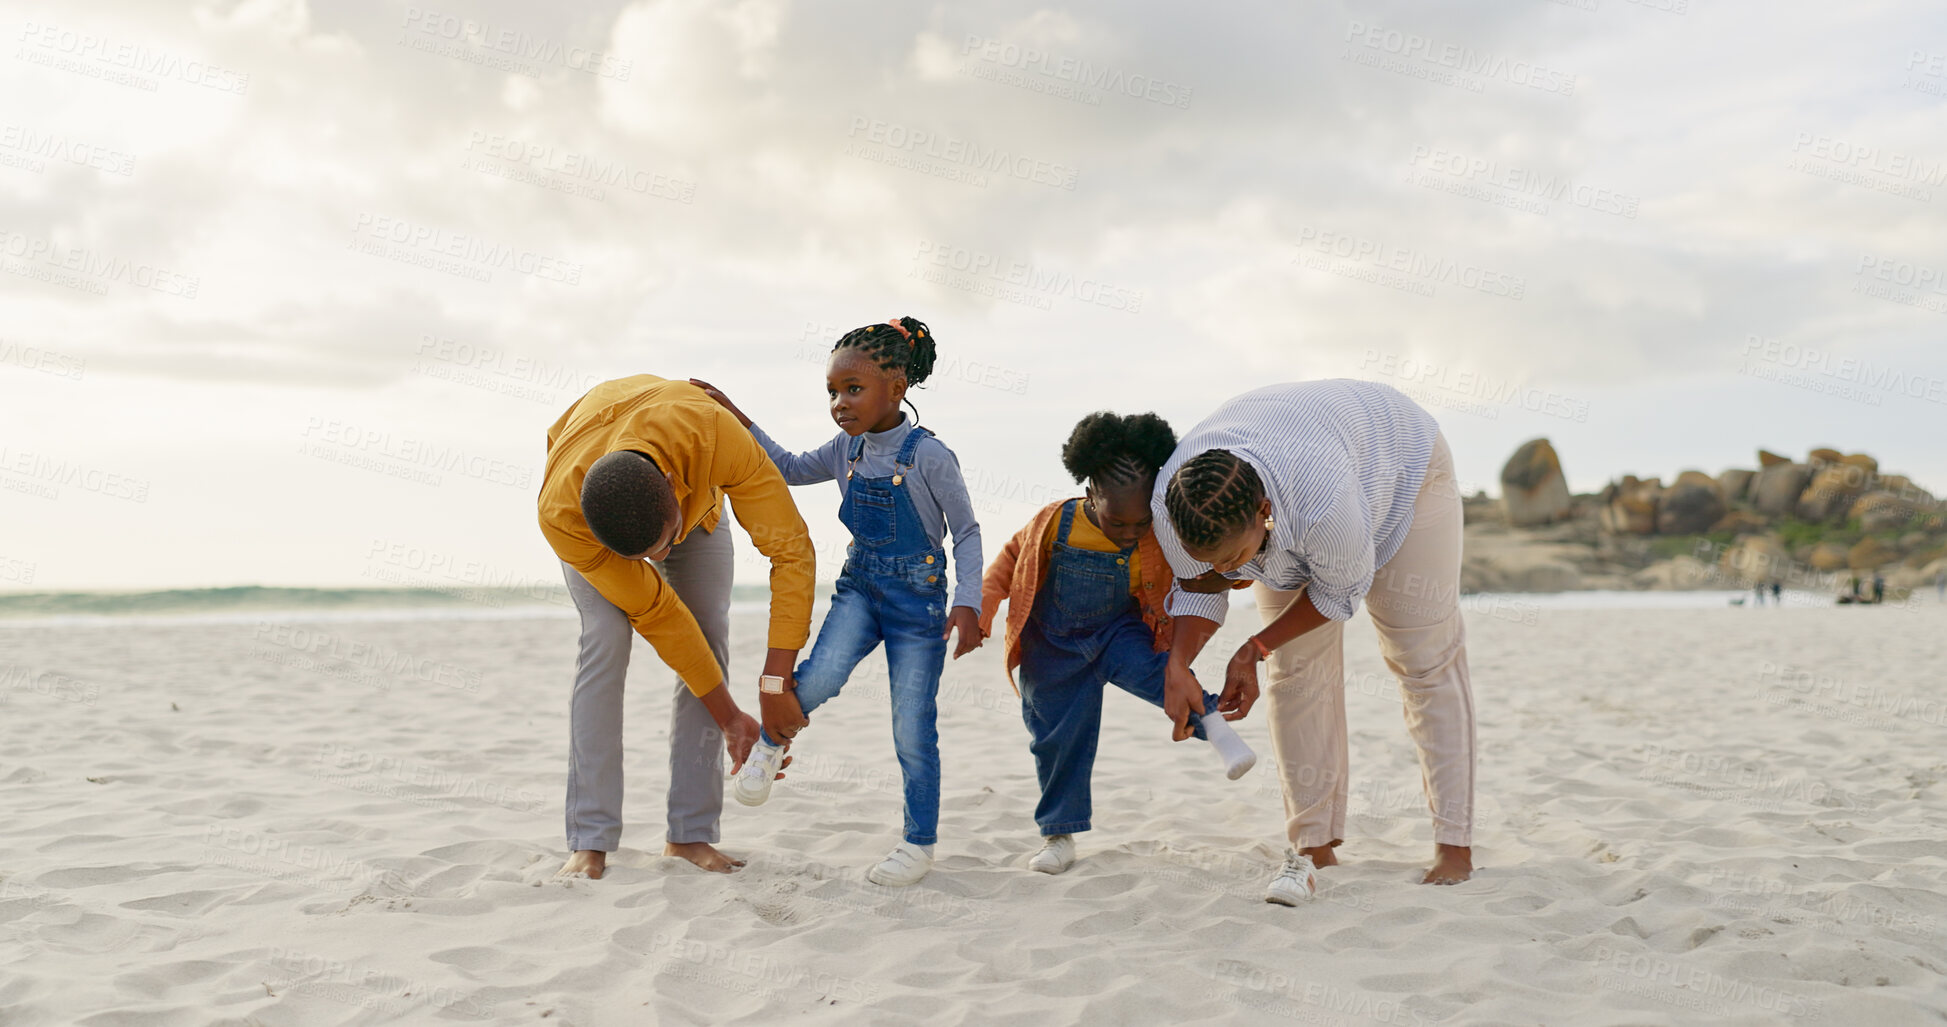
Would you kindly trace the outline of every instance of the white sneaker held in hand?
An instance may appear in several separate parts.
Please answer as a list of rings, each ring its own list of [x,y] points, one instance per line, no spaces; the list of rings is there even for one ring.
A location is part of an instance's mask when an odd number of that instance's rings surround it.
[[[1231,780],[1238,779],[1254,767],[1257,755],[1229,723],[1214,711],[1201,717],[1201,723],[1207,738],[1226,765],[1226,777]]]
[[[737,801],[746,806],[760,806],[767,800],[777,773],[784,747],[768,745],[760,739],[753,747],[747,759],[734,778],[732,792]]]
[[[1032,856],[1028,864],[1029,869],[1046,874],[1059,874],[1070,868],[1076,860],[1076,846],[1073,836],[1068,834],[1046,836],[1042,848]]]
[[[866,879],[872,883],[889,887],[901,887],[913,884],[922,879],[930,869],[933,859],[929,846],[921,846],[903,841],[892,849],[885,859],[866,871]]]
[[[1314,864],[1311,858],[1289,848],[1283,865],[1268,886],[1265,896],[1265,902],[1293,906],[1315,897],[1317,889]]]

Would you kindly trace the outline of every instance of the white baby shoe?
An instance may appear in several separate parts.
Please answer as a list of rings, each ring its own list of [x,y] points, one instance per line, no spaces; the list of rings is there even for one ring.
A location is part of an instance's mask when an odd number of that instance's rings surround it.
[[[1237,780],[1255,766],[1256,754],[1228,722],[1219,714],[1212,712],[1201,717],[1204,733],[1226,765],[1227,779]]]
[[[759,740],[753,747],[745,762],[735,777],[732,790],[737,801],[746,806],[758,806],[767,801],[784,748],[780,746],[773,746]]]

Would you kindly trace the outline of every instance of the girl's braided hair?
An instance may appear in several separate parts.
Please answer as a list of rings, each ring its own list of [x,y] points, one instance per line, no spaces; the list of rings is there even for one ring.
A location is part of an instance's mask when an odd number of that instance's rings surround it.
[[[1174,452],[1177,440],[1174,431],[1164,419],[1152,412],[1125,416],[1106,411],[1086,415],[1075,427],[1061,452],[1063,465],[1079,484],[1093,479],[1102,484],[1136,483],[1154,477]]]
[[[1181,465],[1168,484],[1165,493],[1165,509],[1180,538],[1187,547],[1204,550],[1212,549],[1244,528],[1251,521],[1265,495],[1261,481],[1251,465],[1229,450],[1214,449],[1203,452]]]
[[[928,326],[915,318],[905,316],[886,322],[862,327],[846,333],[833,347],[833,352],[843,349],[857,349],[886,372],[903,373],[910,386],[918,386],[931,374],[936,360],[936,344]],[[918,418],[917,406],[909,398],[905,401],[913,408],[915,422]]]

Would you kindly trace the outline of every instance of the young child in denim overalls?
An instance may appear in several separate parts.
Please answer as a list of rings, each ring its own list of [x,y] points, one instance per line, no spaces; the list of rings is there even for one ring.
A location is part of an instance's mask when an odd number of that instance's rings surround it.
[[[1171,583],[1169,568],[1151,529],[1149,498],[1157,471],[1171,456],[1176,439],[1166,422],[1152,414],[1125,417],[1099,412],[1078,423],[1063,451],[1063,463],[1079,482],[1088,482],[1087,497],[1051,504],[1011,540],[986,574],[981,628],[989,632],[1001,601],[1009,601],[1006,663],[1010,673],[1018,666],[1022,707],[1042,794],[1034,815],[1045,844],[1028,862],[1031,869],[1050,874],[1064,872],[1075,860],[1074,834],[1091,829],[1091,775],[1098,741],[1105,684],[1112,684],[1161,708],[1171,629],[1165,606]],[[1217,711],[1218,695],[1206,695],[1207,716],[1192,715],[1194,734],[1213,743],[1233,780],[1254,766],[1255,755]]]
[[[754,424],[750,428],[792,486],[837,480],[844,494],[839,516],[854,538],[812,653],[796,669],[794,690],[763,696],[765,733],[737,777],[732,794],[753,807],[766,801],[784,749],[811,712],[840,691],[857,665],[883,641],[887,654],[895,745],[904,780],[904,840],[866,876],[880,885],[911,885],[930,869],[939,813],[940,775],[935,703],[949,637],[958,628],[957,658],[981,644],[978,622],[981,561],[979,531],[955,457],[929,430],[910,423],[898,408],[908,386],[925,380],[934,362],[934,343],[924,323],[907,318],[850,332],[834,347],[827,379],[833,417],[843,432],[818,450],[801,454],[787,452]],[[953,564],[958,580],[950,613],[945,534],[950,526],[954,540]]]

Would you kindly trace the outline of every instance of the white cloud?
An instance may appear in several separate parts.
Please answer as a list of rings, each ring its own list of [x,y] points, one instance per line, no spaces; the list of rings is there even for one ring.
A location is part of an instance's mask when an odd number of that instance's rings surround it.
[[[782,17],[782,6],[773,0],[745,0],[722,4],[711,0],[643,0],[626,8],[614,23],[611,52],[634,63],[627,78],[607,78],[601,83],[602,109],[607,124],[673,147],[719,145],[760,127],[771,99],[772,74]]]
[[[0,160],[0,218],[0,251],[20,273],[0,274],[0,405],[9,445],[145,469],[162,498],[142,509],[0,492],[0,515],[36,548],[41,585],[355,582],[358,549],[374,531],[443,537],[545,573],[522,492],[462,482],[420,487],[292,455],[307,417],[333,415],[507,454],[530,454],[572,393],[538,390],[504,367],[423,366],[427,337],[588,376],[640,371],[712,377],[807,447],[826,433],[816,355],[834,331],[908,311],[929,320],[959,371],[920,393],[925,417],[982,473],[1060,484],[1055,452],[1076,416],[1102,406],[1158,410],[1187,426],[1219,399],[1270,379],[1377,373],[1387,356],[1563,391],[1588,404],[1585,421],[1471,409],[1452,391],[1427,397],[1454,440],[1463,478],[1487,482],[1524,437],[1551,435],[1580,487],[1613,473],[1747,462],[1753,446],[1863,448],[1943,489],[1947,458],[1924,449],[1947,405],[1890,394],[1853,402],[1741,372],[1744,339],[1757,334],[1947,379],[1935,295],[1873,294],[1861,261],[1939,268],[1947,185],[1912,169],[1946,161],[1939,77],[1911,55],[1947,52],[1944,16],[1920,2],[1779,7],[1762,17],[1708,4],[1680,17],[1625,3],[1457,8],[1264,6],[1244,14],[1168,5],[977,6],[649,0],[542,9],[514,3],[394,6],[254,0],[177,10],[130,1],[37,7],[0,25]],[[1521,282],[1519,300],[1449,280],[1378,280],[1387,260]],[[151,66],[134,87],[109,80],[114,63],[68,52],[83,36],[108,41]],[[150,539],[139,561],[104,559],[88,534],[118,517]],[[7,363],[9,341],[86,359],[79,381]],[[1343,259],[1299,248],[1323,232],[1376,248]],[[133,159],[126,176],[86,166],[94,147]],[[1821,138],[1875,151],[1881,161],[1834,160]],[[193,299],[153,287],[156,271],[197,282]],[[1536,88],[1536,68],[1574,79],[1572,93]],[[1028,510],[1002,502],[990,539]],[[219,552],[206,525],[242,521]],[[578,268],[572,284],[523,267]],[[1449,60],[1478,69],[1442,83]]]

